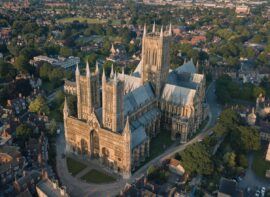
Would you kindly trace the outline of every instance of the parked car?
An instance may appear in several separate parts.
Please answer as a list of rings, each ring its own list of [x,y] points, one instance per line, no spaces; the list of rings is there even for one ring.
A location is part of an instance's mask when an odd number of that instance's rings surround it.
[[[256,197],[260,197],[260,190],[257,190],[255,194]]]

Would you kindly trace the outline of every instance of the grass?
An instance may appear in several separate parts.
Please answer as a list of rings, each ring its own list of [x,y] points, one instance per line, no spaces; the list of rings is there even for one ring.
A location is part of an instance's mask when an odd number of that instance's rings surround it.
[[[104,173],[94,169],[91,170],[82,177],[82,179],[88,182],[89,183],[94,183],[98,184],[105,183],[110,183],[115,181],[116,179],[114,177],[104,174]]]
[[[266,178],[265,176],[266,170],[270,169],[270,162],[266,161],[265,158],[265,153],[264,155],[263,151],[256,151],[258,152],[254,152],[253,157],[252,169],[257,176],[262,178]]]
[[[74,176],[87,167],[86,166],[86,165],[69,157],[68,156],[66,160],[67,162],[68,171]]]
[[[63,18],[58,20],[59,23],[71,23],[75,21],[84,22],[86,21],[88,24],[102,24],[107,23],[107,20],[105,19],[88,18],[84,17],[66,17],[68,18]]]
[[[151,139],[150,146],[150,157],[146,159],[149,160],[151,160],[156,157],[162,153],[171,145],[172,145],[173,141],[171,139],[171,133],[167,131],[161,131],[156,137]]]

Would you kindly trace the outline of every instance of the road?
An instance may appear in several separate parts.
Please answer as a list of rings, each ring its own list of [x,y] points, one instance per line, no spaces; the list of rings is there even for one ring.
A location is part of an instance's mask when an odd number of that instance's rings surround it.
[[[185,144],[178,145],[171,147],[162,154],[147,163],[142,167],[134,173],[130,179],[126,180],[121,179],[113,183],[109,184],[104,184],[100,185],[94,184],[89,184],[75,178],[71,176],[68,172],[66,162],[64,157],[63,159],[61,155],[65,153],[65,142],[63,132],[57,139],[57,145],[56,143],[57,155],[56,159],[57,161],[57,171],[61,181],[63,185],[65,185],[72,196],[89,196],[93,197],[95,196],[102,197],[113,196],[119,193],[120,190],[124,187],[126,183],[132,183],[138,178],[145,174],[149,166],[153,164],[156,164],[172,156],[176,153],[185,149],[187,146],[196,142],[200,139],[201,141],[205,137],[214,125],[219,115],[221,110],[219,106],[216,101],[216,97],[214,92],[215,88],[215,84],[213,81],[209,86],[206,93],[206,100],[209,105],[209,118],[208,122],[201,132],[194,138]]]

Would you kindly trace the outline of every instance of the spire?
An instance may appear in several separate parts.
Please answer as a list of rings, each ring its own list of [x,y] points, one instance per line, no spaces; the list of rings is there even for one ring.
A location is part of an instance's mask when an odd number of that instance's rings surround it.
[[[115,71],[114,75],[114,79],[113,79],[116,84],[117,81],[117,75]]]
[[[169,29],[169,34],[171,37],[172,33],[172,27],[170,22]]]
[[[147,32],[146,28],[146,24],[144,24],[144,27],[143,36],[145,36]]]
[[[127,116],[126,123],[124,129],[125,133],[132,131],[130,129],[129,116]]]
[[[99,71],[98,62],[96,60],[96,68],[95,72],[96,74],[100,72]]]
[[[76,75],[80,75],[79,67],[77,63],[75,74],[76,72]]]
[[[87,59],[86,66],[86,76],[89,77],[90,77],[90,70],[88,61]]]
[[[161,26],[160,37],[163,38],[163,26]]]
[[[152,29],[152,32],[155,33],[155,21],[154,21]]]
[[[199,61],[197,59],[196,67],[196,71],[199,72]]]
[[[106,81],[106,77],[104,68],[103,68],[102,81]]]
[[[123,66],[122,68],[122,76],[124,76],[125,75],[124,68]]]
[[[63,111],[68,113],[69,109],[68,110],[67,98],[65,96],[64,105]]]
[[[110,78],[113,78],[114,74],[113,64],[112,63],[111,69]]]

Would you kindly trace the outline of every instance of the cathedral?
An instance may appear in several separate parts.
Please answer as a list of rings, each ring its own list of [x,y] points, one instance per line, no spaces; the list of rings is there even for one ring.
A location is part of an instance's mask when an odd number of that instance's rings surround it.
[[[66,151],[78,154],[86,155],[92,158],[96,158],[104,165],[113,169],[125,178],[130,177],[132,171],[142,163],[149,155],[149,150],[156,147],[150,147],[150,141],[161,132],[170,132],[172,140],[179,140],[180,143],[186,143],[191,135],[199,128],[200,123],[204,120],[206,112],[204,103],[205,91],[205,76],[197,73],[197,68],[191,60],[174,70],[170,70],[170,43],[172,39],[172,34],[171,25],[165,32],[162,27],[158,32],[154,24],[152,31],[148,33],[145,25],[142,40],[142,51],[141,60],[134,72],[130,75],[123,73],[116,73],[112,66],[110,76],[106,76],[104,70],[101,74],[98,65],[94,72],[90,72],[89,65],[86,65],[86,75],[81,75],[78,66],[75,73],[76,77],[76,82],[66,81],[64,88],[66,93],[74,94],[77,98],[77,116],[75,117],[70,115],[66,100],[65,100],[63,112],[66,146]]]

